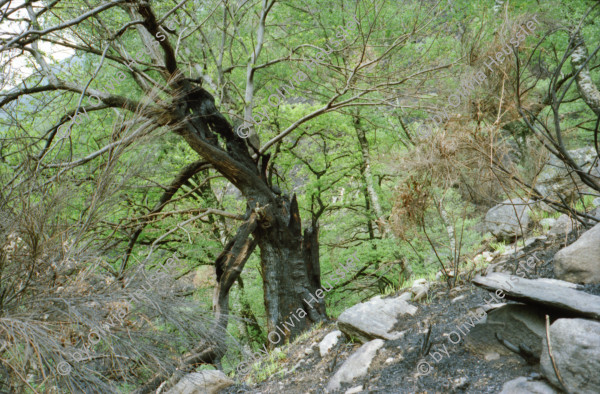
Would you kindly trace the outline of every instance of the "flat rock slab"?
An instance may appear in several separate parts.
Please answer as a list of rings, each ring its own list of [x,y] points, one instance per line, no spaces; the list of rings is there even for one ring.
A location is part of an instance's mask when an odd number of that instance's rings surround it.
[[[394,298],[382,299],[378,296],[366,302],[357,304],[344,311],[338,318],[338,328],[349,336],[358,338],[362,342],[366,342],[370,340],[378,338],[388,340],[394,340],[402,337],[403,332],[396,332],[392,330],[402,315],[408,314],[412,315],[416,312],[418,308],[409,304],[404,300],[397,297]]]
[[[386,343],[380,339],[376,339],[364,344],[346,360],[330,380],[326,388],[326,393],[340,389],[342,383],[350,383],[355,379],[366,375],[371,364],[379,349]]]
[[[506,298],[527,303],[542,305],[571,314],[600,320],[600,297],[576,290],[578,286],[571,283],[558,280],[537,279],[533,280],[521,278],[517,276],[498,273],[492,273],[484,277],[479,275],[471,281],[476,285],[491,291],[499,289],[506,293]]]

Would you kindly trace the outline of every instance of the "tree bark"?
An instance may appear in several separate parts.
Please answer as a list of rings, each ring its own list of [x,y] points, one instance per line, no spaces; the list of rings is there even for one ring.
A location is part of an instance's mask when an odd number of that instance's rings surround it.
[[[241,226],[235,236],[226,246],[224,250],[216,259],[216,276],[217,284],[213,301],[213,308],[215,312],[215,320],[213,328],[214,337],[224,339],[226,337],[219,335],[225,331],[228,323],[229,301],[229,292],[233,284],[239,277],[247,260],[256,246],[256,241],[248,236],[252,233],[257,225],[256,214],[252,213],[248,221]]]
[[[307,234],[308,238],[302,236],[300,217],[296,197],[282,196],[271,189],[268,171],[269,154],[257,153],[252,157],[245,141],[235,133],[231,124],[216,107],[214,97],[201,86],[193,85],[191,80],[185,78],[178,68],[174,50],[169,41],[160,42],[165,58],[163,72],[173,90],[172,101],[165,113],[152,115],[159,118],[159,124],[168,126],[210,165],[240,190],[247,202],[248,209],[245,222],[216,261],[218,285],[214,301],[216,320],[213,329],[224,338],[228,313],[228,295],[231,287],[241,273],[246,262],[256,245],[260,247],[268,326],[270,330],[280,326],[286,338],[292,338],[314,322],[326,318],[324,305],[321,301],[307,306],[304,300],[320,287],[316,224]],[[137,10],[144,19],[143,26],[155,37],[160,27],[148,3],[140,3]],[[299,319],[291,329],[283,329],[282,321],[302,310],[308,315],[309,319]]]
[[[306,230],[303,237],[301,231],[301,224],[296,197],[292,196],[291,204],[281,197],[281,209],[271,213],[275,214],[269,222],[275,224],[268,227],[262,226],[258,232],[258,242],[261,252],[261,264],[263,275],[264,299],[267,316],[267,327],[269,334],[269,341],[271,345],[283,344],[284,338],[289,340],[293,338],[316,322],[326,319],[324,302],[313,294],[321,288],[318,246],[318,229],[312,227]]]
[[[572,37],[574,50],[571,56],[571,62],[575,73],[576,71],[575,79],[577,86],[579,92],[584,101],[593,112],[598,116],[600,116],[600,92],[594,83],[591,76],[588,63],[589,59],[588,51],[580,32],[576,32]]]
[[[388,222],[385,219],[373,181],[373,175],[371,169],[371,162],[368,142],[364,131],[361,126],[359,117],[355,117],[354,125],[361,150],[362,161],[361,166],[361,172],[365,186],[369,199],[370,204],[377,219],[376,222],[380,232],[385,237],[390,231]]]

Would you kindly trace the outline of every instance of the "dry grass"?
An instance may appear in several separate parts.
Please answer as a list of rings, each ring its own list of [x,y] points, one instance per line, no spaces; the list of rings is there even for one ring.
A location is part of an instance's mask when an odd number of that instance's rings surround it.
[[[152,133],[153,127],[134,116],[128,119],[121,118],[108,142],[123,141],[98,156],[92,176],[82,181],[81,173],[85,168],[59,154],[46,157],[43,166],[28,151],[23,139],[15,138],[7,142],[21,163],[13,174],[0,173],[0,278],[0,390],[11,392],[75,392],[98,393],[117,392],[124,387],[139,386],[160,371],[173,372],[186,352],[232,340],[232,338],[214,338],[212,313],[183,295],[178,289],[176,268],[155,282],[146,277],[158,263],[164,263],[167,257],[156,252],[143,262],[133,265],[117,280],[116,269],[105,261],[115,254],[115,232],[103,222],[121,203],[123,191],[137,178],[149,171],[146,159],[152,157],[151,143],[160,136]],[[92,332],[102,333],[98,342],[90,347],[89,357],[82,360],[74,354],[85,354],[84,345],[97,339]],[[120,321],[113,318],[122,308],[126,314]],[[68,368],[71,372],[61,374],[56,367]],[[138,293],[135,302],[130,298]]]

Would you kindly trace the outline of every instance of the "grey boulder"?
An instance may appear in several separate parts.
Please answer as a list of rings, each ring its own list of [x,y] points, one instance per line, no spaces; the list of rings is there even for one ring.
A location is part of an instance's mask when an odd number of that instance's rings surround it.
[[[589,230],[584,233],[576,242],[560,250],[554,257],[554,272],[558,278],[575,283],[600,283],[600,224],[597,224]]]
[[[533,205],[533,201],[526,201],[519,198],[506,200],[492,208],[487,212],[484,220],[486,231],[488,231],[499,240],[504,241],[509,241],[522,236],[526,233],[530,223],[530,218],[531,208]]]
[[[548,233],[548,236],[553,237],[564,237],[572,231],[574,224],[575,220],[570,218],[567,214],[562,214],[555,222],[552,227]]]
[[[568,201],[572,201],[578,194],[577,189],[583,185],[577,176],[568,171],[562,161],[552,154],[549,160],[544,167],[537,178],[536,187],[542,196],[560,201],[559,196]],[[569,154],[578,165],[585,171],[590,171],[591,175],[600,176],[600,168],[595,159],[597,156],[595,150],[591,147],[584,148],[568,151]],[[596,164],[593,169],[591,168],[594,163]]]
[[[569,393],[600,393],[600,322],[583,319],[558,319],[550,327],[550,338],[552,353],[559,373]],[[548,352],[547,342],[544,337],[542,355],[540,364],[542,373],[554,386],[561,387]]]

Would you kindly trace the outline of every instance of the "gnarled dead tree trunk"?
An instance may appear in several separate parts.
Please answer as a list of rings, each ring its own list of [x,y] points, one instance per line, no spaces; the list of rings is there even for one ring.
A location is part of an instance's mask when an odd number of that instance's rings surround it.
[[[173,49],[167,39],[160,44],[165,54],[165,79],[170,80],[173,89],[172,100],[169,110],[159,115],[165,125],[172,127],[175,133],[183,137],[191,148],[239,189],[248,202],[247,220],[216,261],[218,286],[215,298],[215,308],[217,312],[217,329],[223,330],[226,326],[229,290],[241,273],[245,263],[256,245],[260,246],[269,332],[293,314],[302,310],[308,315],[309,319],[300,319],[285,336],[290,337],[307,328],[314,322],[326,318],[324,304],[308,305],[303,301],[320,287],[318,254],[310,250],[316,248],[318,230],[314,228],[309,231],[309,240],[302,236],[300,216],[295,196],[285,197],[275,193],[269,184],[268,163],[270,155],[258,153],[252,158],[245,140],[235,133],[232,126],[216,107],[214,97],[206,90],[183,77],[177,66]],[[154,36],[159,32],[159,26],[149,6],[141,2],[137,10],[144,18],[143,26]],[[219,141],[224,141],[224,147],[220,146]]]

